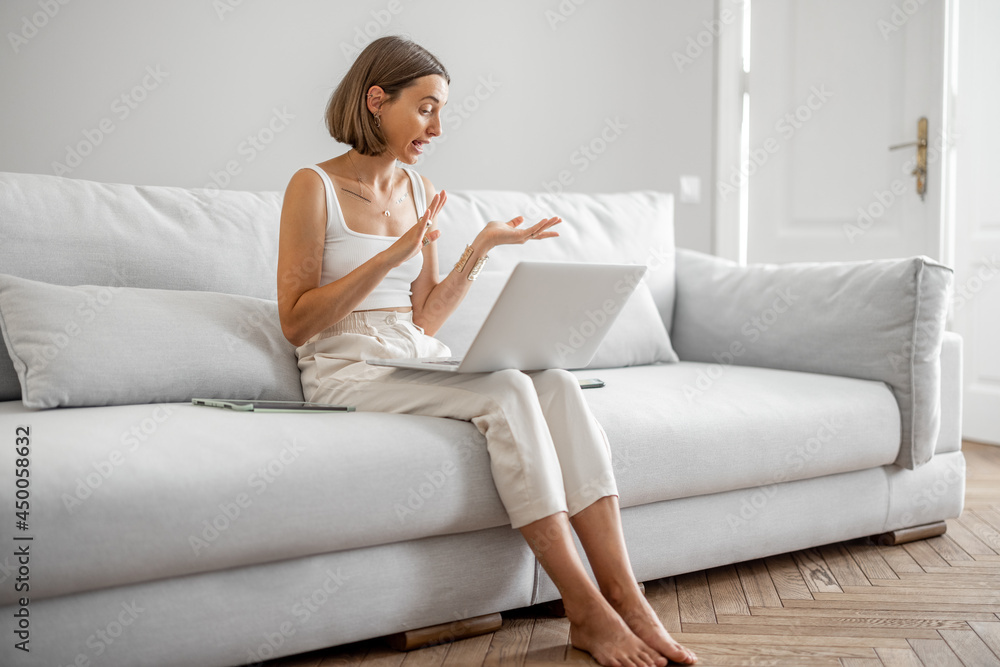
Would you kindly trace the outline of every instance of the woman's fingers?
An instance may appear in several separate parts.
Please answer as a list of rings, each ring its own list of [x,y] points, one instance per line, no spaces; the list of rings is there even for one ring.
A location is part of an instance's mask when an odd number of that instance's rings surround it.
[[[555,232],[549,231],[549,228],[563,221],[558,216],[544,219],[530,227],[522,228],[517,227],[524,221],[524,216],[518,216],[507,222],[492,221],[486,224],[496,245],[509,244],[523,244],[530,240],[535,240],[560,236]]]
[[[405,261],[412,257],[425,246],[439,238],[441,234],[441,230],[428,231],[433,223],[434,218],[446,201],[446,195],[443,191],[435,195],[425,212],[410,229],[405,232],[393,246],[393,252],[406,253],[402,261]]]
[[[446,192],[442,190],[442,191],[436,194],[432,200],[429,206],[426,214],[429,220],[434,221],[437,215],[443,207],[447,197]]]
[[[551,217],[553,218],[544,219],[532,227],[525,231],[529,232],[529,238],[537,239],[554,237],[558,236],[558,233],[547,231],[549,228],[562,221],[560,217]]]

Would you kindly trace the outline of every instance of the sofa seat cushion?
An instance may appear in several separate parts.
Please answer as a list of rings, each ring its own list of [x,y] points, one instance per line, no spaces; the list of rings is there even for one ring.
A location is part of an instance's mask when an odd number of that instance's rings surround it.
[[[39,548],[33,556],[33,593],[39,598],[154,579],[506,525],[507,517],[492,481],[484,438],[470,422],[419,416],[369,413],[329,414],[247,414],[181,404],[131,405],[32,411],[13,401],[0,404],[0,426],[12,434],[16,424],[30,425],[33,437],[31,467],[46,474],[32,477],[32,525]],[[576,375],[601,377],[608,386],[584,392],[609,436],[623,507],[890,464],[899,446],[899,409],[884,383],[767,369],[678,363],[617,369],[581,370]],[[0,460],[0,471],[14,469],[14,448],[6,448]],[[0,502],[13,506],[13,484],[0,488]],[[12,602],[14,589],[0,589],[0,605]]]
[[[781,370],[682,361],[672,364],[628,368],[573,371],[579,377],[598,377],[607,383],[602,389],[586,390],[589,406],[609,436],[622,507],[860,470],[892,463],[899,452],[900,411],[889,387],[881,382]]]
[[[428,535],[458,533],[507,524],[507,517],[493,484],[483,438],[470,422],[430,417],[368,413],[240,413],[179,403],[29,410],[19,401],[0,402],[0,426],[13,435],[17,424],[31,427],[31,525],[38,548],[32,558],[32,593],[39,598],[123,584],[419,538]],[[15,451],[11,446],[0,451],[0,472],[13,473]],[[0,500],[13,508],[15,485],[0,486]],[[13,587],[0,589],[0,607],[16,599]]]

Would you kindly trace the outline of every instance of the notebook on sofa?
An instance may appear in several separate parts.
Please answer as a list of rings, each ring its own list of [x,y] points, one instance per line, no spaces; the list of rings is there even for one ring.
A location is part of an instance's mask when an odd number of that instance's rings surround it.
[[[373,365],[462,373],[489,372],[512,368],[526,371],[553,368],[583,368],[590,362],[608,331],[647,269],[645,265],[526,261],[521,261],[515,268],[463,358],[439,358],[373,359],[366,362]]]

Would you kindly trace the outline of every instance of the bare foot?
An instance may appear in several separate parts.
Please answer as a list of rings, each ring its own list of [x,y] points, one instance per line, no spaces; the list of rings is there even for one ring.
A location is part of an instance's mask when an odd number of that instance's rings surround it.
[[[567,608],[567,616],[570,621],[570,642],[576,648],[590,653],[597,662],[606,667],[665,667],[667,660],[638,637],[608,603],[602,598],[595,598],[577,610],[572,611]]]
[[[691,651],[672,639],[665,629],[658,617],[644,596],[636,588],[619,600],[610,601],[611,605],[618,613],[631,630],[650,647],[674,662],[685,664],[694,664],[697,660],[697,656]]]

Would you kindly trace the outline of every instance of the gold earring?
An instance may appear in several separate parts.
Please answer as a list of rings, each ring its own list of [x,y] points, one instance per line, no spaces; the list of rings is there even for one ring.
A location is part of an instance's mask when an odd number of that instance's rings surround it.
[[[380,128],[381,126],[380,116],[380,112],[376,112],[374,115],[374,121],[377,128]]]

